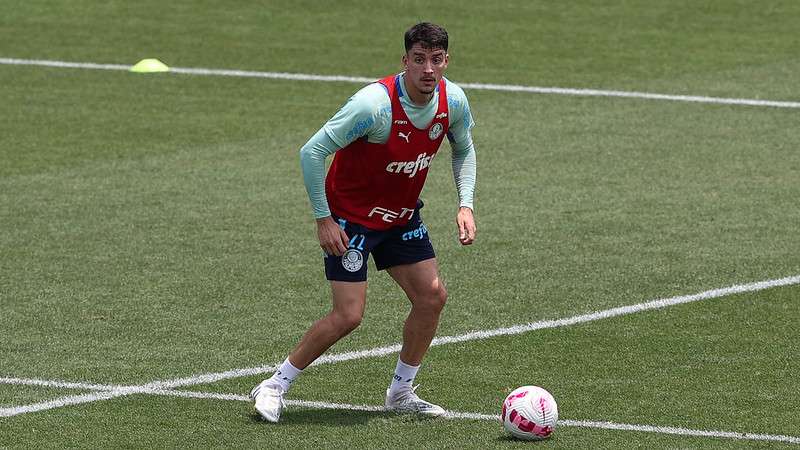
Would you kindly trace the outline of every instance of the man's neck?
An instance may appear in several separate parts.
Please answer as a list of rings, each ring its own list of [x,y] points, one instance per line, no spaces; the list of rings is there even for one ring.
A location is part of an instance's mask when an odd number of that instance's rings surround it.
[[[426,94],[422,93],[415,90],[412,85],[410,88],[406,75],[402,76],[403,81],[403,85],[405,92],[408,96],[412,103],[418,106],[425,106],[430,102],[433,97],[434,93]]]

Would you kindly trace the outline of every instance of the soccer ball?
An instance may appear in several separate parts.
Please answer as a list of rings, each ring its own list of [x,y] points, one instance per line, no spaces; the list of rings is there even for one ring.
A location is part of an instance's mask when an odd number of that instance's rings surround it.
[[[506,430],[514,437],[525,440],[540,440],[548,438],[555,429],[558,418],[557,405],[552,395],[543,388],[536,386],[524,386],[516,389],[507,396],[502,405],[501,420]]]

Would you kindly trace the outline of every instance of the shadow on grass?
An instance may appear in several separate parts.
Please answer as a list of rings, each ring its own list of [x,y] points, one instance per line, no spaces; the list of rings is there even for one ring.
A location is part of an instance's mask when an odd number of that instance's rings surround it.
[[[327,409],[307,409],[290,409],[285,411],[280,418],[280,425],[286,426],[299,425],[319,425],[345,427],[367,424],[369,422],[381,421],[392,422],[419,422],[437,420],[437,418],[410,414],[398,414],[393,412],[377,411],[362,411]],[[268,425],[275,425],[264,420],[254,412],[249,415],[252,422]]]
[[[518,445],[523,446],[540,446],[539,449],[543,446],[549,447],[553,445],[554,440],[550,438],[542,440],[524,440],[516,438],[507,433],[503,433],[496,438],[495,441],[498,445],[513,446]]]

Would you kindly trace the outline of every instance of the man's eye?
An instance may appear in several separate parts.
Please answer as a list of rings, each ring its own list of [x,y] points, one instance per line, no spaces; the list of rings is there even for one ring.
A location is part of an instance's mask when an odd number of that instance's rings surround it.
[[[425,61],[421,58],[416,58],[414,63],[421,64]]]

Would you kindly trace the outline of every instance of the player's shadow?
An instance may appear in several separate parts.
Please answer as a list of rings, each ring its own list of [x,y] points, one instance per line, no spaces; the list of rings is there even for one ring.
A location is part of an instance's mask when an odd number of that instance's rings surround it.
[[[393,417],[397,417],[395,413],[380,411],[360,411],[344,410],[322,409],[299,409],[295,410],[286,411],[281,415],[280,422],[283,426],[298,425],[316,425],[339,426],[346,427],[358,425],[363,425],[371,421],[378,420],[388,420]],[[253,422],[269,424],[256,413],[251,413],[250,418]]]
[[[285,426],[298,425],[321,425],[346,427],[378,422],[420,422],[440,420],[440,418],[414,414],[400,414],[388,411],[367,411],[336,409],[291,409],[281,414],[280,423]],[[250,418],[252,422],[257,423],[270,424],[256,413],[252,411]]]

